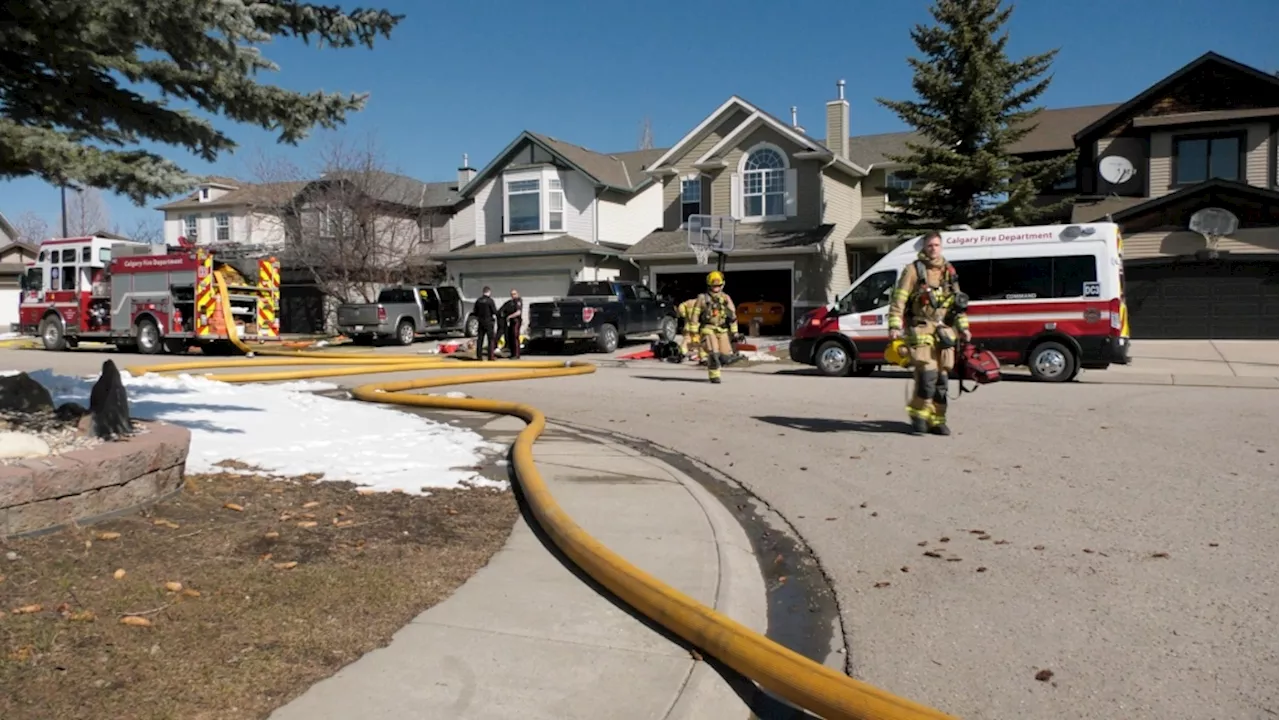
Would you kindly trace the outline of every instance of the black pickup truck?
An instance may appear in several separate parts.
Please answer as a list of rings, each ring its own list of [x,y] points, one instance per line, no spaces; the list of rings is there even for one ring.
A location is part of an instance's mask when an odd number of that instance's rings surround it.
[[[594,342],[596,349],[606,353],[615,351],[621,339],[630,336],[656,333],[664,340],[672,340],[678,331],[674,308],[670,302],[655,295],[647,286],[635,282],[613,281],[573,282],[567,296],[548,301],[530,304],[528,336],[531,344],[558,345],[573,342]]]

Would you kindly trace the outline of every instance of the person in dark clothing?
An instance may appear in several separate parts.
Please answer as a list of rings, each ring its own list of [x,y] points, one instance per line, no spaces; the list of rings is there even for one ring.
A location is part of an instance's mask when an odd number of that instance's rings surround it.
[[[511,299],[504,304],[499,311],[504,324],[504,339],[508,352],[508,356],[512,359],[520,359],[520,338],[523,316],[523,302],[517,290],[511,289]]]
[[[476,301],[473,311],[478,323],[478,329],[476,343],[476,360],[485,360],[485,349],[487,344],[487,360],[493,360],[497,341],[497,332],[498,310],[495,302],[491,296],[491,287],[485,286],[482,291],[482,296]]]

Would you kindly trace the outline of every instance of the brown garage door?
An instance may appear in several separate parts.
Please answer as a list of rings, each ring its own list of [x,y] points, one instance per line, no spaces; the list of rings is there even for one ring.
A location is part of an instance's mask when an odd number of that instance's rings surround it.
[[[1140,339],[1277,339],[1277,266],[1276,260],[1229,259],[1218,261],[1185,261],[1127,266],[1125,270],[1126,294],[1132,338]]]

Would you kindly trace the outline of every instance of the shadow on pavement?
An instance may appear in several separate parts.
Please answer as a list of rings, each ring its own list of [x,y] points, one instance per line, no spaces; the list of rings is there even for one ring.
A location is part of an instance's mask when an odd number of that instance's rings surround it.
[[[796,430],[819,433],[840,432],[855,432],[901,434],[910,434],[910,427],[908,423],[901,421],[875,420],[868,421],[772,416],[755,416],[754,419],[771,424]]]
[[[694,646],[647,617],[637,612],[584,572],[556,546],[534,517],[522,490],[514,465],[512,454],[509,450],[507,455],[509,480],[522,517],[537,539],[554,558],[595,593],[654,632],[686,651],[695,650]],[[758,720],[818,720],[815,716],[765,692],[752,681],[709,655],[701,654],[701,659],[714,669],[747,706]]]
[[[637,375],[632,378],[665,382],[678,382],[691,383],[708,384],[708,380],[705,376],[701,377],[667,376],[649,376]]]

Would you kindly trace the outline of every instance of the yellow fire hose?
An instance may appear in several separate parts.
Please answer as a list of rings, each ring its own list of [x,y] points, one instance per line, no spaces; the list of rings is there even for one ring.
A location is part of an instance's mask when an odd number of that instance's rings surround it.
[[[589,374],[595,372],[595,365],[573,361],[494,361],[484,366],[511,370],[364,384],[351,391],[354,397],[367,402],[488,413],[518,417],[528,424],[518,435],[512,447],[512,466],[534,517],[559,548],[586,573],[633,608],[771,692],[826,720],[933,720],[952,717],[854,679],[788,649],[669,586],[635,566],[589,535],[566,514],[550,493],[533,460],[533,445],[546,426],[546,416],[531,405],[487,399],[431,396],[410,392],[445,386]],[[195,370],[281,366],[322,366],[312,369],[208,375],[212,379],[233,383],[288,381],[340,376],[424,371],[466,367],[450,359],[372,354],[297,352],[255,349],[239,339],[233,324],[228,324],[229,339],[241,350],[258,358],[195,361],[126,369],[134,375]],[[223,279],[215,273],[226,312],[230,315]]]

